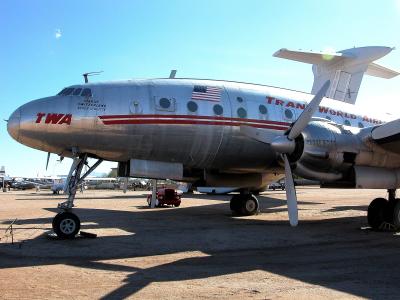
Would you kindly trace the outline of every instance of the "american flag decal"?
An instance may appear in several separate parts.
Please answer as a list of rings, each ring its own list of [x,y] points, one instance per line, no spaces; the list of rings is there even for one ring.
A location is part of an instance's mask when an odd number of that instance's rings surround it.
[[[222,89],[220,87],[202,86],[196,86],[198,85],[194,86],[191,99],[198,100],[214,101],[216,102],[220,101]]]

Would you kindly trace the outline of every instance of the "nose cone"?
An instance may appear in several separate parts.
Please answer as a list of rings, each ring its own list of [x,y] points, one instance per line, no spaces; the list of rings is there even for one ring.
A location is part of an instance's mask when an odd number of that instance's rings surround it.
[[[19,107],[17,110],[13,112],[11,116],[9,118],[7,126],[8,133],[9,133],[17,142],[19,137],[20,125],[21,113]]]

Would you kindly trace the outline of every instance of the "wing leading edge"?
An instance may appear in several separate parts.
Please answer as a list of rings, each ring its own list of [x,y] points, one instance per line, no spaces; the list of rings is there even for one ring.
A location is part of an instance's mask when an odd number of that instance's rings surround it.
[[[371,135],[374,142],[378,144],[383,148],[388,151],[393,152],[400,155],[400,119],[397,119],[379,126],[373,129]]]

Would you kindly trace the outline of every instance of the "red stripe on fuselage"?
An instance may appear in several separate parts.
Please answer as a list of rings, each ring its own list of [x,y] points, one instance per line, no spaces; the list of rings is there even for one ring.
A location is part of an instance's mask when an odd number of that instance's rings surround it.
[[[185,125],[189,124],[190,125],[206,125],[229,126],[236,126],[245,125],[260,128],[279,130],[287,130],[290,126],[282,126],[269,124],[259,124],[249,123],[243,120],[241,123],[235,122],[224,121],[220,122],[203,120],[189,120],[175,119],[177,120],[169,119],[171,120],[163,119],[146,119],[142,120],[134,119],[127,119],[123,120],[103,120],[104,125],[114,125],[137,124],[155,124],[153,125],[162,124]]]
[[[112,121],[118,122],[130,120],[143,119],[157,119],[155,120],[172,119],[173,121],[177,121],[181,119],[202,120],[218,121],[218,124],[223,123],[220,121],[238,121],[243,124],[252,123],[257,123],[269,125],[277,125],[289,127],[290,123],[284,122],[266,120],[252,119],[235,118],[221,117],[208,116],[186,115],[104,115],[99,117],[103,122],[103,123]],[[124,118],[126,120],[120,120]],[[128,122],[123,124],[129,124]]]

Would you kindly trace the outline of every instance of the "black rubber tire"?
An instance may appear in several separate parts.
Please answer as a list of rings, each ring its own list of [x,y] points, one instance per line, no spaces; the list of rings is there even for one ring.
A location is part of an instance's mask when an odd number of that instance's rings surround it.
[[[377,198],[372,201],[368,207],[368,212],[367,216],[368,220],[368,224],[374,229],[379,229],[382,224],[385,220],[386,209],[388,205],[388,201],[386,199],[382,198]]]
[[[231,198],[230,203],[230,207],[231,211],[232,211],[237,214],[241,214],[241,199],[240,195],[235,195]]]
[[[400,227],[400,199],[396,199],[395,202],[395,204],[392,211],[392,223],[398,230]]]
[[[80,229],[80,221],[78,217],[74,214],[70,212],[63,212],[58,214],[54,217],[54,218],[52,223],[54,232],[55,232],[58,237],[64,239],[70,239],[75,238],[75,237],[78,233]]]
[[[250,194],[248,195],[243,195],[242,199],[241,200],[241,206],[240,211],[241,209],[241,215],[248,216],[254,215],[257,214],[259,206],[258,200],[257,199],[254,195]]]
[[[54,233],[55,231],[57,219],[61,213],[59,213],[53,218],[52,222],[52,226]]]

